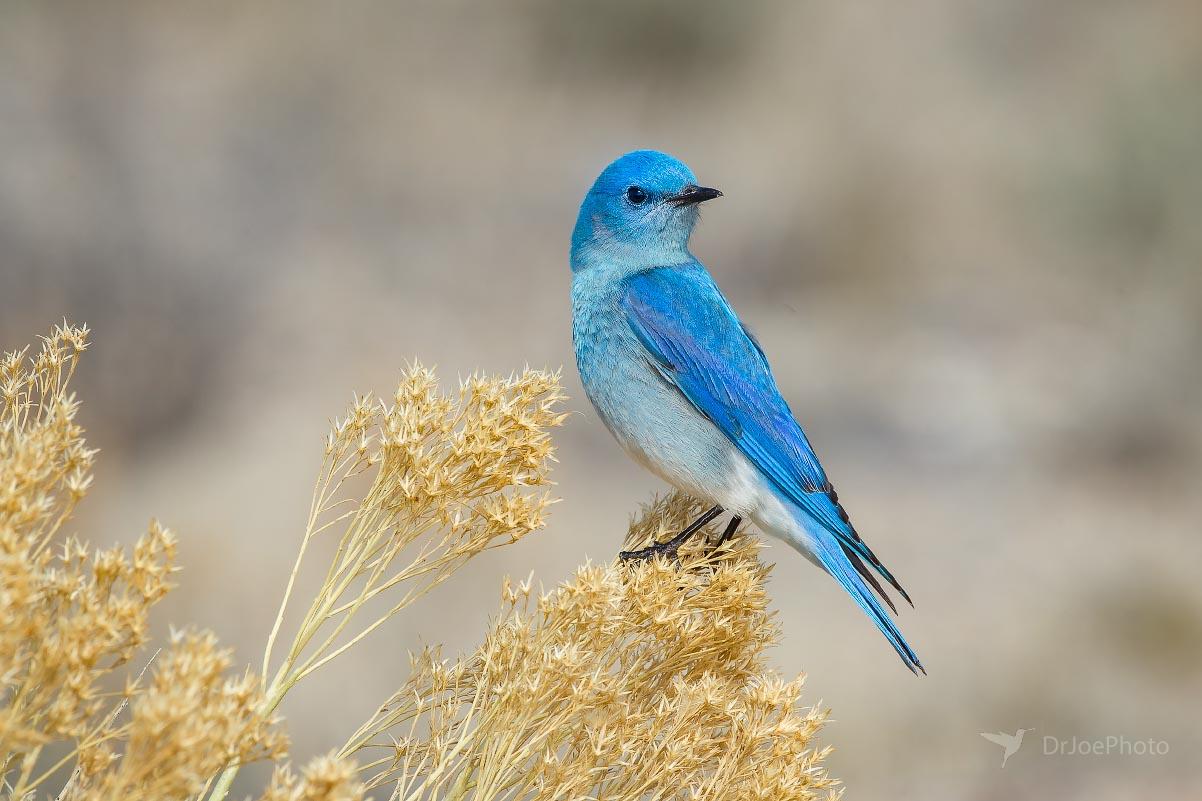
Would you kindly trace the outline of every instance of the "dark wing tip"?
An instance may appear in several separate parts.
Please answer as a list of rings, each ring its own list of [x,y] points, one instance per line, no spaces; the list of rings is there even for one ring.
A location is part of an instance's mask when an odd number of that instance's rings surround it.
[[[848,527],[854,542],[862,546],[864,550],[862,554],[872,566],[903,598],[914,609],[914,603],[907,592],[866,543],[862,539],[840,501],[836,489],[828,482],[824,491],[834,506],[839,517]],[[875,580],[867,575],[863,569],[863,565],[853,560],[861,574],[867,579],[896,613],[893,603],[884,594]],[[844,547],[844,551],[848,553],[848,548]]]
[[[872,588],[876,593],[889,607],[895,616],[898,612],[894,603],[873,574],[868,569],[858,555],[847,546],[840,543],[843,553],[852,564],[860,575]]]

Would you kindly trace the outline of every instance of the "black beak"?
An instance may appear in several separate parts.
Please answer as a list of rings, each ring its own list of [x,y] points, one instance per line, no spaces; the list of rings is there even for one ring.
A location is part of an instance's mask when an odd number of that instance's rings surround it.
[[[714,188],[702,187],[691,184],[687,186],[678,194],[667,197],[666,200],[671,203],[682,206],[687,205],[691,205],[714,199],[722,196],[722,192]]]

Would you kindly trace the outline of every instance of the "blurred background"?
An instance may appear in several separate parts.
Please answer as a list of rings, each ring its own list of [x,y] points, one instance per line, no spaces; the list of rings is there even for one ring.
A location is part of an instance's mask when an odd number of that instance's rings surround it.
[[[831,768],[855,798],[1202,798],[1202,585],[1202,43],[1202,6],[1195,2],[913,2],[904,4],[659,2],[107,4],[9,0],[0,5],[0,348],[20,347],[64,316],[93,327],[95,344],[77,380],[91,441],[103,454],[79,528],[129,542],[155,514],[180,534],[183,573],[159,620],[209,625],[248,662],[257,660],[301,532],[325,424],[357,390],[387,391],[409,357],[436,364],[447,383],[468,371],[563,365],[574,416],[560,434],[559,503],[548,530],[479,560],[420,607],[290,697],[284,708],[302,758],[339,743],[407,673],[407,651],[429,641],[465,651],[480,639],[506,573],[557,583],[585,558],[611,558],[631,512],[662,485],[621,455],[583,398],[570,349],[568,239],[583,192],[609,159],[645,146],[676,153],[727,197],[708,206],[692,243],[762,343],[859,529],[917,599],[900,621],[931,673],[915,680],[836,585],[782,545],[767,550],[784,639],[772,656],[785,673],[808,672],[808,698],[833,707]],[[1167,755],[1045,755],[1045,740],[1108,738],[1166,741]],[[1000,750],[978,733],[1033,729],[1004,770]]]

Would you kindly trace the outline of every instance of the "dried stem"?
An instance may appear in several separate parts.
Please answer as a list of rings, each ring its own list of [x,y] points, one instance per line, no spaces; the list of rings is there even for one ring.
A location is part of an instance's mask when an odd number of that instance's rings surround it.
[[[516,541],[544,524],[553,451],[549,430],[562,423],[558,375],[530,370],[508,378],[472,378],[447,395],[421,365],[410,366],[387,403],[364,395],[331,427],[298,550],[257,669],[239,674],[211,634],[183,629],[135,676],[122,672],[147,645],[149,611],[171,589],[176,538],[154,521],[131,549],[96,550],[62,531],[89,489],[95,452],[86,448],[69,382],[87,345],[87,330],[63,324],[46,337],[39,352],[17,351],[0,360],[0,584],[0,799],[28,801],[62,776],[57,801],[199,801],[225,798],[241,765],[268,759],[276,768],[261,801],[361,801],[369,788],[385,788],[395,801],[550,801],[564,799],[811,799],[837,793],[813,741],[826,713],[799,706],[800,680],[785,681],[767,667],[764,653],[779,635],[763,587],[767,573],[751,540],[739,537],[713,555],[699,537],[681,551],[681,563],[587,565],[549,594],[533,594],[532,579],[502,585],[503,609],[479,648],[463,660],[443,661],[435,648],[414,656],[411,677],[339,749],[293,773],[274,711],[297,684],[349,651],[481,552]],[[675,496],[650,506],[630,527],[628,548],[678,532],[700,509],[690,499]],[[324,550],[318,538],[332,540],[325,568],[310,564]],[[119,694],[103,684],[114,675],[128,677]],[[302,602],[311,571],[321,584]]]

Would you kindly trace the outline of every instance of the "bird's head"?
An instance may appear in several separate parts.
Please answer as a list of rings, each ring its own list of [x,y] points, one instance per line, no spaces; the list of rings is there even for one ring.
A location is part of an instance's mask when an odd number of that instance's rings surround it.
[[[698,185],[696,177],[686,165],[672,156],[657,151],[643,150],[623,155],[605,168],[589,190],[582,204],[572,239],[571,262],[574,271],[598,263],[609,263],[631,267],[670,265],[688,259],[687,243],[698,216],[698,204],[722,195],[720,191]]]

